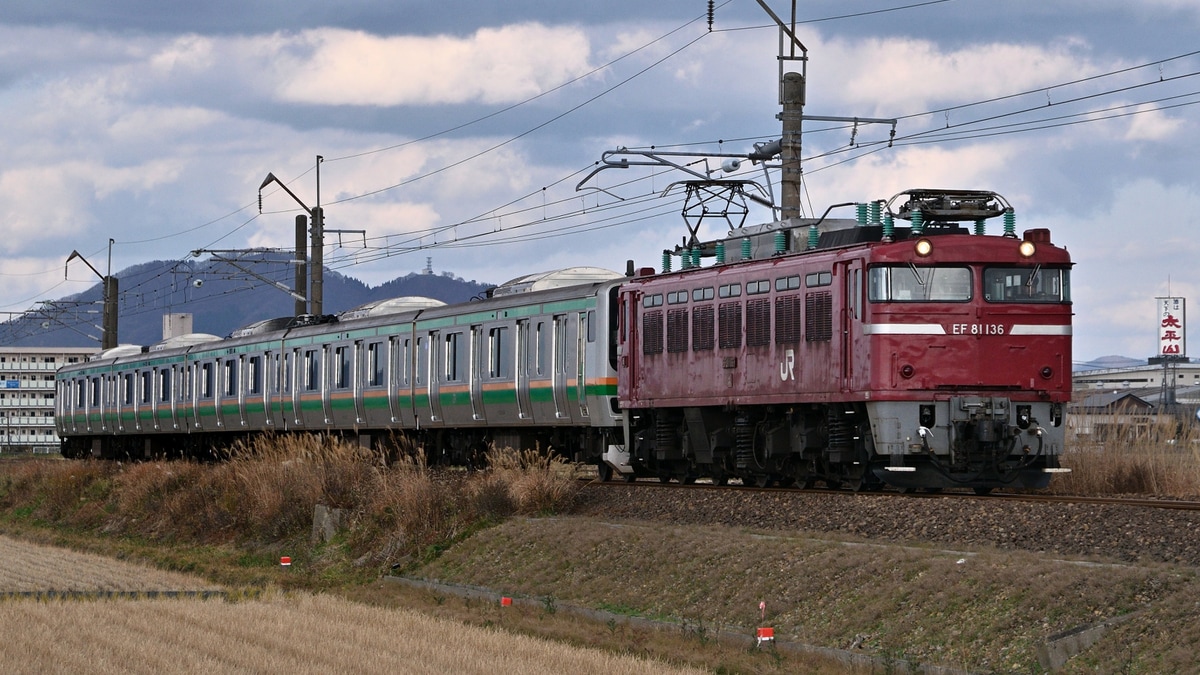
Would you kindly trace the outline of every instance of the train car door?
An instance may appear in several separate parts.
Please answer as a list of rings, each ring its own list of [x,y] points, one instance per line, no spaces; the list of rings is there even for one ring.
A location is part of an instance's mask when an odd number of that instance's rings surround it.
[[[551,343],[552,357],[552,387],[555,410],[555,418],[560,419],[570,419],[568,404],[567,381],[569,372],[568,365],[568,356],[571,352],[569,348],[569,330],[570,326],[566,315],[554,315],[553,320],[553,326]]]
[[[577,402],[580,416],[585,419],[589,417],[586,387],[587,344],[594,341],[594,335],[591,328],[590,313],[585,311],[578,314],[578,323],[576,327],[577,339],[573,342],[576,346],[576,360],[575,376]]]
[[[530,320],[521,318],[517,323],[516,350],[516,357],[514,378],[518,411],[518,419],[525,420],[532,418],[532,407],[530,397],[530,373],[531,361],[530,338]]]
[[[440,398],[440,383],[441,375],[444,370],[444,364],[442,359],[443,349],[441,344],[439,331],[430,331],[428,338],[427,354],[428,360],[426,368],[428,400],[430,419],[431,423],[439,423],[442,419],[442,408]]]
[[[861,323],[864,309],[863,272],[861,260],[852,260],[842,264],[842,282],[843,294],[840,315],[840,348],[842,391],[856,390],[859,385],[855,368],[859,365],[856,357],[862,337]]]
[[[485,421],[485,412],[482,395],[481,361],[483,360],[485,352],[481,349],[483,328],[479,325],[472,325],[470,329],[468,363],[468,385],[473,421]]]
[[[362,340],[356,340],[353,344],[353,351],[351,357],[351,387],[356,424],[363,424],[366,420],[365,400],[367,379],[371,376],[364,370],[364,365],[368,361],[366,357],[366,349]]]

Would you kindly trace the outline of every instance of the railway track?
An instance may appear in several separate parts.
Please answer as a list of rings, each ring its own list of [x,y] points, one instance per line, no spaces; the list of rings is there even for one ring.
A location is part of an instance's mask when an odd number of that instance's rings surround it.
[[[602,482],[594,477],[580,477],[580,481],[586,485],[621,487],[634,486],[647,489],[659,489],[731,491],[750,493],[836,495],[886,496],[895,498],[924,499],[945,498],[1013,502],[1032,502],[1086,505],[1108,505],[1182,511],[1200,511],[1200,501],[1194,501],[1152,497],[1116,497],[997,492],[987,495],[979,495],[969,491],[913,492],[907,493],[889,492],[856,493],[846,490],[809,489],[794,487],[763,487],[736,485],[725,485],[721,486],[700,482],[689,484],[674,482],[662,482],[656,479],[643,479],[632,482],[618,481]]]

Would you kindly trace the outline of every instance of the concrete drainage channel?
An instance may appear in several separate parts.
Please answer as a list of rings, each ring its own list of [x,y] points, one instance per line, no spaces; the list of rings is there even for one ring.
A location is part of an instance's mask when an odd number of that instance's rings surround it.
[[[1084,651],[1099,641],[1107,633],[1109,628],[1136,616],[1142,612],[1135,612],[1094,624],[1081,626],[1050,636],[1044,644],[1039,647],[1038,652],[1039,663],[1043,668],[1052,671],[1062,668],[1070,658]]]
[[[776,639],[773,644],[776,649],[797,654],[818,655],[838,662],[848,667],[861,668],[872,668],[881,667],[893,672],[923,673],[927,675],[968,675],[968,671],[933,665],[910,664],[902,659],[886,659],[850,651],[816,646]],[[687,630],[688,624],[655,620],[553,602],[554,611],[568,613],[602,623],[613,621],[639,627],[660,630]],[[383,579],[391,583],[403,584],[410,587],[465,598],[476,598],[499,604],[504,595],[487,588],[459,585],[401,576],[388,576]],[[751,648],[757,643],[754,630],[737,627],[727,627],[712,637],[714,641],[721,641]],[[545,607],[549,601],[545,598],[513,596],[512,604],[534,608]]]

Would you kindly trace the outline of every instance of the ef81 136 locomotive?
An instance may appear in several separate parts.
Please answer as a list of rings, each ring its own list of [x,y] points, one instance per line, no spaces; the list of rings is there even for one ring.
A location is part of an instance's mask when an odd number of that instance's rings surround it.
[[[795,219],[733,230],[726,239],[693,244],[669,253],[685,262],[677,272],[630,268],[624,275],[588,267],[529,276],[505,284],[481,301],[453,306],[411,298],[329,317],[268,321],[223,339],[197,335],[147,348],[123,346],[58,372],[56,421],[64,455],[112,457],[202,453],[237,438],[264,432],[327,432],[343,434],[371,447],[394,434],[411,436],[433,457],[464,462],[490,444],[548,448],[598,466],[601,477],[728,481],[904,489],[1043,487],[1059,468],[1071,362],[1070,257],[1042,228],[1017,235],[1011,207],[995,192],[912,189],[889,200],[863,203],[855,219]],[[1002,218],[1003,233],[987,234],[985,220]]]

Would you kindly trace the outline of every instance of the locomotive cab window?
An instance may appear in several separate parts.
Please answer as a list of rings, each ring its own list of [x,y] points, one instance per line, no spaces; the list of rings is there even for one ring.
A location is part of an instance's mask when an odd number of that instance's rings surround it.
[[[972,296],[972,275],[970,267],[952,266],[929,266],[895,265],[872,267],[868,273],[869,300],[873,302],[958,302],[969,301]]]
[[[1047,268],[1040,266],[1030,267],[996,267],[986,268],[983,273],[984,299],[989,302],[1010,303],[1065,303],[1070,302],[1069,270],[1062,268]]]

